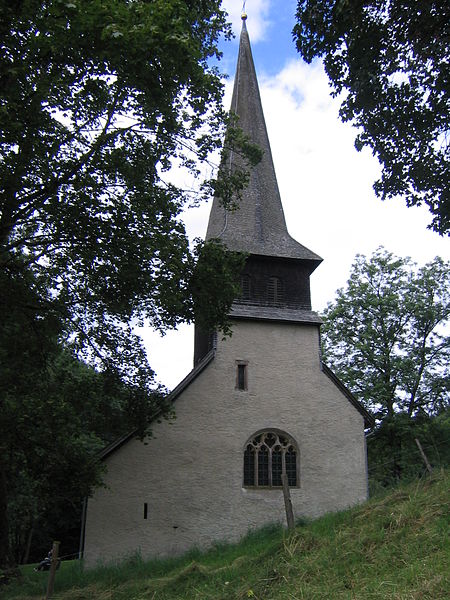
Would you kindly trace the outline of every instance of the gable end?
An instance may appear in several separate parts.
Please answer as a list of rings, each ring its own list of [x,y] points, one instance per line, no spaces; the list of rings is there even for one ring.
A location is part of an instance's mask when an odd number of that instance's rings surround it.
[[[216,351],[214,347],[188,374],[170,393],[167,397],[168,402],[173,403],[176,399],[196,378],[207,366],[214,358]],[[104,460],[135,436],[138,430],[136,429],[118,438],[98,453],[97,458],[99,460]],[[162,415],[162,411],[158,410],[150,419],[150,423],[154,422],[159,417]]]
[[[351,392],[335,374],[327,365],[322,362],[322,372],[333,382],[349,401],[360,413],[364,418],[364,423],[366,428],[371,427],[375,425],[375,419],[364,407],[355,397]]]

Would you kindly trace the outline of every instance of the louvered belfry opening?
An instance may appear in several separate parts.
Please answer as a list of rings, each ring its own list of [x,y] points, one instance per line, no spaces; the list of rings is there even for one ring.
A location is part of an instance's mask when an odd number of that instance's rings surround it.
[[[261,487],[270,488],[283,486],[281,477],[284,472],[287,476],[289,486],[294,487],[298,486],[298,452],[296,442],[287,434],[270,430],[255,435],[246,445],[244,452],[244,476],[243,481],[244,487]]]
[[[251,278],[249,274],[243,274],[241,277],[241,297],[243,301],[250,301],[251,297]]]
[[[283,307],[304,310],[311,310],[311,301],[309,276],[310,272],[308,265],[296,260],[292,260],[250,256],[247,260],[241,279],[241,293],[234,303],[257,306],[266,306]]]
[[[267,298],[269,305],[282,305],[284,297],[283,288],[283,281],[280,277],[274,276],[269,276],[267,284]]]

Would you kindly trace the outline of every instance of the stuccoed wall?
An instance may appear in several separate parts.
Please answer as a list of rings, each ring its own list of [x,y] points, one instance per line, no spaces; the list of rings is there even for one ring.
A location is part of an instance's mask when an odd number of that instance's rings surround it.
[[[107,459],[106,489],[99,489],[88,503],[85,545],[85,561],[88,566],[140,552],[143,557],[179,554],[194,546],[205,547],[218,540],[236,541],[250,529],[272,522],[285,522],[283,495],[280,489],[246,489],[242,488],[244,444],[252,434],[264,428],[277,428],[285,431],[297,441],[300,451],[300,487],[290,489],[295,515],[312,517],[366,500],[366,458],[362,416],[320,370],[318,326],[236,321],[232,338],[219,342],[215,358],[175,402],[176,420],[153,425],[153,435],[147,445],[132,439]],[[236,360],[248,360],[248,391],[235,391]],[[148,519],[143,518],[144,502],[148,502]]]

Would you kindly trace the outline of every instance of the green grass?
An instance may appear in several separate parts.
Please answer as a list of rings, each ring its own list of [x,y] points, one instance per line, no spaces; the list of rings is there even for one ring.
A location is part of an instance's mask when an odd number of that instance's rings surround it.
[[[450,476],[449,472],[436,475],[431,479],[399,487],[387,495],[376,498],[363,505],[350,510],[328,515],[306,524],[299,524],[290,535],[276,526],[249,534],[239,544],[219,546],[206,553],[192,552],[178,559],[144,562],[137,557],[120,565],[84,571],[78,561],[65,562],[57,573],[54,598],[58,600],[229,600],[233,599],[274,600],[368,600],[373,599],[406,600],[434,600],[449,598],[450,545],[448,537]],[[31,566],[25,566],[21,581],[0,590],[0,598],[28,600],[45,597],[47,574],[34,572]]]

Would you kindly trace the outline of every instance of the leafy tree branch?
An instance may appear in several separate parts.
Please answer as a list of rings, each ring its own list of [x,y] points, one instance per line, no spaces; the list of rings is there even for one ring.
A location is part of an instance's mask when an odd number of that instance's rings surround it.
[[[335,96],[342,94],[340,114],[342,120],[351,122],[358,129],[355,144],[358,151],[367,146],[380,161],[382,168],[381,178],[374,185],[375,191],[383,200],[399,196],[405,199],[407,206],[426,204],[432,216],[431,228],[443,235],[450,231],[449,160],[449,104],[448,65],[450,22],[450,5],[444,0],[299,0],[294,35],[299,53],[308,62],[321,57]]]
[[[395,411],[404,411],[411,417],[421,412],[435,414],[449,404],[449,383],[448,363],[450,356],[450,339],[447,331],[450,314],[450,265],[439,257],[420,269],[408,258],[398,258],[380,247],[371,257],[357,256],[346,287],[337,291],[336,300],[329,304],[324,314],[323,341],[324,358],[348,386],[358,392],[368,408],[374,410],[379,419],[394,416]]]

